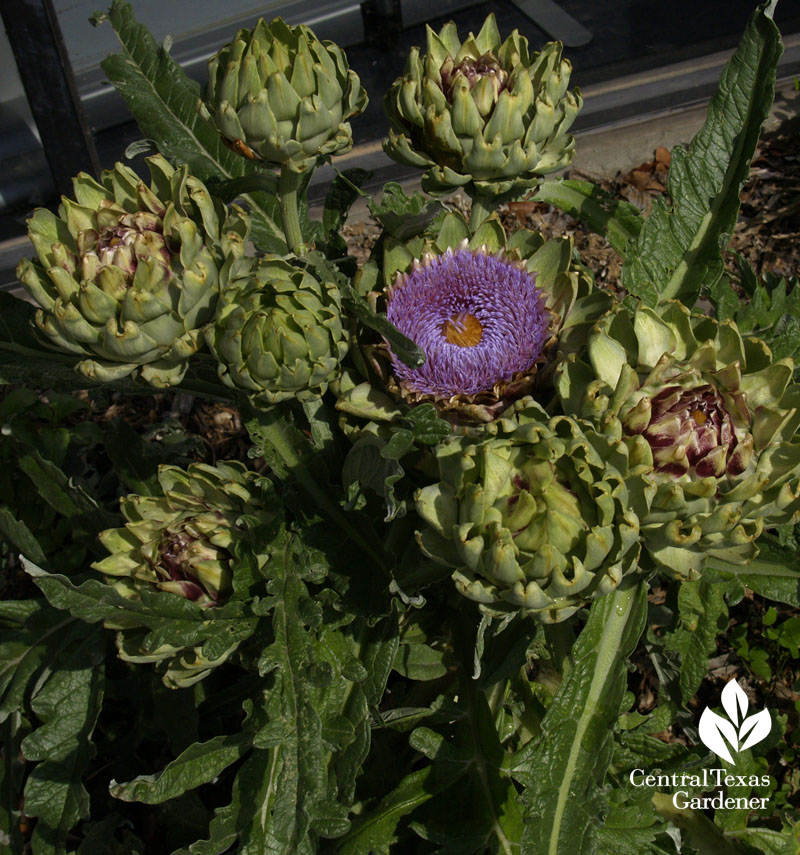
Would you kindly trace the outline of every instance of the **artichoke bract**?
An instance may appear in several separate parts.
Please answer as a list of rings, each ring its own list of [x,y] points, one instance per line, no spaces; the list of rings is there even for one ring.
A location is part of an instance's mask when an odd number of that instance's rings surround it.
[[[372,260],[362,271],[357,284],[362,291],[369,288],[377,307],[385,306],[389,321],[423,350],[427,360],[415,369],[403,364],[386,344],[364,348],[376,372],[393,398],[412,404],[431,402],[454,422],[487,422],[497,417],[511,402],[530,393],[536,384],[547,380],[556,357],[578,346],[591,322],[606,311],[611,302],[604,293],[594,290],[591,273],[572,259],[572,242],[568,239],[546,240],[539,234],[522,228],[508,238],[496,215],[491,215],[474,232],[460,213],[450,212],[429,233],[404,241],[385,235],[381,266]],[[346,390],[338,406],[357,415],[353,390]]]
[[[586,361],[572,356],[559,369],[558,388],[565,411],[591,419],[602,432],[626,444],[644,486],[649,511],[642,515],[642,539],[655,567],[670,575],[692,579],[700,575],[708,558],[744,565],[757,555],[756,541],[764,527],[800,521],[800,443],[795,436],[800,420],[800,387],[792,382],[793,366],[791,359],[774,360],[764,341],[742,337],[734,324],[693,315],[680,303],[672,302],[659,315],[645,306],[632,311],[621,307],[598,323],[589,339]]]
[[[421,56],[419,48],[412,48],[403,76],[396,80],[383,102],[392,127],[383,146],[388,155],[401,163],[426,170],[422,183],[424,191],[434,194],[446,194],[461,186],[472,196],[494,197],[536,186],[540,176],[561,169],[572,161],[575,140],[567,133],[583,103],[579,90],[567,91],[572,65],[561,56],[561,43],[550,43],[538,52],[530,52],[527,39],[516,30],[502,42],[493,14],[489,15],[477,37],[471,34],[462,44],[453,21],[446,24],[438,34],[427,27],[427,53]]]
[[[258,526],[271,526],[278,516],[278,505],[271,493],[265,492],[264,481],[236,460],[216,465],[192,464],[185,470],[172,466],[162,466],[159,471],[160,496],[130,495],[121,502],[121,511],[127,522],[123,527],[105,530],[98,536],[110,555],[91,566],[106,577],[117,591],[127,598],[140,599],[142,590],[159,591],[178,595],[207,609],[220,605],[232,596],[235,561],[265,562],[267,551],[264,543],[258,543],[253,532]],[[144,633],[123,619],[118,623],[107,622],[110,628],[119,629],[118,644],[121,658],[134,662],[165,662],[165,683],[174,686],[188,685],[205,676],[214,667],[229,658],[239,644],[238,640],[209,660],[200,648],[177,648],[167,645],[151,650],[144,649],[141,643]]]
[[[324,394],[328,384],[338,373],[340,364],[348,349],[346,334],[342,326],[340,293],[334,282],[320,282],[311,272],[277,256],[266,256],[257,262],[251,272],[251,281],[240,288],[232,288],[223,295],[215,320],[206,331],[208,344],[218,361],[219,376],[226,385],[248,393],[267,405],[290,399],[306,400]]]
[[[37,326],[57,348],[82,357],[76,369],[90,380],[106,382],[137,374],[153,386],[164,387],[181,382],[190,358],[203,343],[202,329],[213,317],[221,287],[232,264],[243,255],[250,223],[242,211],[234,206],[229,213],[185,167],[175,170],[161,155],[146,159],[152,176],[149,188],[132,170],[120,163],[102,175],[100,183],[82,172],[73,181],[75,199],[63,198],[58,215],[39,208],[29,222],[29,234],[39,257],[21,262],[16,272],[23,286],[41,307],[36,316]]]
[[[610,592],[637,569],[640,550],[637,497],[628,493],[624,472],[608,461],[602,439],[570,417],[550,417],[529,398],[521,400],[477,437],[458,435],[440,444],[436,450],[440,481],[417,492],[417,512],[429,526],[417,535],[422,551],[438,562],[455,568],[452,576],[460,593],[479,603],[486,614],[500,616],[518,611],[550,624],[566,619],[593,598]]]
[[[284,166],[301,173],[314,165],[318,157],[344,152],[352,146],[352,134],[348,119],[362,112],[367,105],[367,96],[356,73],[348,67],[344,52],[331,41],[320,41],[305,25],[291,26],[279,18],[268,24],[261,18],[252,31],[243,29],[210,60],[208,85],[202,113],[213,120],[225,140],[239,153],[274,167]]]

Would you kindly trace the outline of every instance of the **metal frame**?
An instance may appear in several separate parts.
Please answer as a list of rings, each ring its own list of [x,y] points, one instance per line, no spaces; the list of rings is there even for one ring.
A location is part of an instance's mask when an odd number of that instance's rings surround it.
[[[20,76],[40,137],[43,149],[59,193],[71,193],[71,177],[81,171],[87,171],[97,176],[99,172],[99,163],[92,135],[80,101],[54,9],[51,0],[0,0],[0,13],[13,51]]]

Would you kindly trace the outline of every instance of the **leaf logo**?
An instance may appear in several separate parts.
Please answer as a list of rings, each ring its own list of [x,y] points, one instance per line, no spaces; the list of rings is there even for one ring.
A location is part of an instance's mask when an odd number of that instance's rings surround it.
[[[749,704],[748,698],[735,679],[731,679],[721,693],[721,702],[729,720],[715,713],[709,708],[705,709],[699,722],[699,736],[704,745],[712,751],[720,758],[732,764],[735,763],[728,746],[735,752],[739,752],[757,744],[767,737],[771,729],[771,720],[769,712],[765,709],[748,717],[746,715]]]

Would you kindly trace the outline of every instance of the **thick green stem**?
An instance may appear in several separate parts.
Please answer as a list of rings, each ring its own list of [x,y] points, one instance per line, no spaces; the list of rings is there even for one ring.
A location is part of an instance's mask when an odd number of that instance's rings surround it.
[[[303,174],[294,172],[285,165],[281,167],[279,182],[279,195],[284,232],[289,250],[300,256],[305,253],[307,248],[304,243],[299,219],[298,206],[298,191],[303,180]]]
[[[493,202],[493,198],[489,196],[476,195],[472,197],[472,203],[470,219],[470,229],[474,232],[493,211],[496,207]]]

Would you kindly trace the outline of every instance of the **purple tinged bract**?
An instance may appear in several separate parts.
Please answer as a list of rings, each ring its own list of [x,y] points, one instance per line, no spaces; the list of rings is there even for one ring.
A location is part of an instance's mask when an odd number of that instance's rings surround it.
[[[391,353],[396,376],[408,390],[440,398],[475,394],[491,389],[498,383],[511,380],[515,374],[529,370],[539,358],[549,338],[551,317],[545,306],[544,293],[535,286],[535,277],[503,257],[464,249],[427,259],[425,263],[399,278],[389,291],[387,313],[389,321],[424,351],[427,360],[420,368],[411,369]]]

